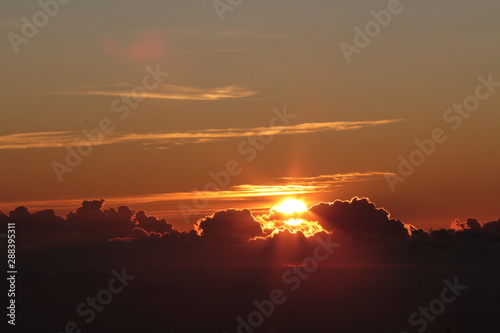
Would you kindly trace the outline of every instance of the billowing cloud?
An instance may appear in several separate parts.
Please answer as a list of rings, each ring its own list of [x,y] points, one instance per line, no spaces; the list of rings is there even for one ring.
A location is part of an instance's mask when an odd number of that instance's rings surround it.
[[[137,226],[149,232],[155,232],[164,233],[173,231],[173,226],[164,219],[158,219],[153,216],[148,216],[143,209],[135,214],[135,221],[137,222]]]
[[[485,223],[484,224],[482,227],[482,231],[486,232],[487,233],[495,234],[498,240],[499,239],[500,241],[500,217],[497,221],[493,221]]]
[[[400,122],[402,119],[387,119],[389,120],[367,121],[351,121],[312,123],[306,123],[284,126],[244,128],[208,129],[179,132],[131,133],[110,133],[101,141],[96,141],[93,145],[104,145],[126,143],[135,143],[152,144],[173,145],[191,143],[203,143],[220,140],[235,138],[242,138],[258,136],[293,135],[314,133],[330,131],[358,130],[367,127],[382,125]],[[80,132],[62,131],[57,132],[45,132],[23,133],[0,136],[0,149],[52,148],[71,146],[76,146],[80,144],[90,144]]]
[[[75,211],[68,214],[66,219],[70,228],[74,230],[90,232],[101,233],[112,236],[125,236],[134,228],[136,224],[132,219],[133,213],[128,207],[122,206],[116,210],[112,208],[108,210],[102,210],[104,204],[104,200],[93,200],[91,201],[84,201],[81,207],[77,208]]]
[[[64,230],[65,226],[65,219],[56,215],[53,209],[42,210],[32,214],[29,211],[25,206],[21,206],[10,212],[8,216],[0,212],[0,222],[6,223],[11,222],[16,223],[16,231],[25,234],[31,234],[35,236],[56,230]]]
[[[402,222],[398,220],[391,219],[389,212],[382,208],[378,208],[366,198],[358,198],[356,197],[348,201],[337,200],[332,203],[320,203],[311,207],[309,210],[313,215],[317,217],[324,228],[331,231],[338,230],[349,232],[358,231],[374,235],[378,234],[395,237],[405,237],[409,236],[408,230]]]
[[[6,214],[0,212],[0,226],[6,230],[6,223],[15,223],[18,236],[23,239],[23,248],[32,250],[41,245],[62,247],[71,244],[92,242],[127,241],[146,239],[162,241],[177,240],[204,240],[204,244],[224,244],[228,241],[239,241],[240,246],[257,249],[265,242],[281,246],[277,239],[288,239],[291,245],[306,238],[314,242],[314,238],[326,236],[327,232],[343,244],[343,248],[352,250],[365,259],[374,256],[380,260],[407,260],[408,256],[417,260],[428,262],[444,259],[442,250],[447,249],[446,259],[461,262],[484,256],[481,260],[498,258],[497,254],[500,241],[500,220],[482,223],[472,218],[463,223],[457,220],[452,223],[452,228],[426,231],[391,218],[388,211],[378,207],[368,199],[356,197],[351,200],[317,204],[302,212],[292,215],[271,209],[270,214],[254,215],[249,209],[237,210],[232,209],[219,211],[199,220],[194,229],[188,232],[178,232],[166,220],[147,215],[145,211],[134,211],[125,206],[116,208],[104,209],[104,200],[83,201],[80,207],[63,217],[57,216],[52,209],[48,209],[32,213],[23,205]],[[300,223],[296,224],[289,219],[301,219]],[[470,255],[466,258],[462,257],[465,250]]]
[[[237,210],[229,209],[231,210],[217,212],[212,215],[198,221],[197,228],[201,233],[201,237],[222,240],[241,240],[245,241],[254,237],[262,236],[263,234],[260,223],[255,220],[250,210]]]
[[[165,219],[159,219],[153,216],[148,216],[144,210],[136,212],[124,205],[117,208],[103,209],[105,200],[97,200],[83,201],[80,207],[70,213],[64,218],[55,215],[52,209],[44,210],[32,213],[25,207],[21,206],[12,211],[7,215],[0,212],[0,223],[15,222],[17,231],[23,235],[24,239],[40,241],[48,235],[60,235],[56,239],[62,242],[75,239],[84,240],[88,239],[99,240],[134,238],[141,238],[150,236],[168,238],[178,238],[187,236],[187,233],[181,233],[173,228]]]
[[[451,228],[458,231],[465,230],[479,231],[481,229],[481,225],[476,219],[470,218],[464,223],[462,223],[458,220],[454,220],[451,225]]]

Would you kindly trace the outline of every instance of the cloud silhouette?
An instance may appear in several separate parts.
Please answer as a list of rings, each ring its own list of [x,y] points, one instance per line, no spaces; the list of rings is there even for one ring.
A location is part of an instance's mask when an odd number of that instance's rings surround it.
[[[474,231],[480,231],[481,229],[481,225],[477,220],[472,218],[468,218],[466,222],[462,223],[458,220],[454,220],[451,225],[451,228],[458,231],[462,230],[466,230],[466,229]]]
[[[482,229],[483,232],[490,233],[495,235],[500,236],[500,217],[497,221],[493,221],[483,224]]]
[[[156,232],[160,233],[171,232],[173,231],[173,226],[164,219],[158,219],[153,216],[147,216],[145,211],[141,210],[135,214],[135,219],[133,220],[137,222],[138,227],[142,228],[148,232]]]
[[[48,235],[51,235],[50,241],[82,240],[104,240],[156,238],[174,239],[181,238],[192,238],[196,236],[196,232],[188,233],[176,231],[165,219],[159,219],[153,216],[148,216],[144,210],[136,212],[124,205],[117,208],[103,209],[105,199],[97,200],[83,201],[80,207],[68,214],[65,218],[57,216],[52,209],[44,210],[32,213],[25,207],[21,206],[12,211],[7,215],[0,211],[0,224],[16,223],[17,232],[23,235],[23,239],[41,241]]]
[[[81,207],[77,208],[75,212],[70,212],[67,216],[66,221],[68,222],[68,226],[74,230],[84,232],[102,234],[108,237],[127,237],[136,225],[136,223],[132,218],[134,214],[132,210],[125,206],[120,206],[117,211],[113,208],[106,210],[102,210],[105,200],[100,200],[84,201]]]
[[[50,209],[39,211],[33,214],[31,214],[27,208],[23,206],[21,206],[10,212],[8,216],[0,212],[0,223],[16,223],[16,231],[25,235],[30,235],[35,236],[49,233],[55,230],[66,230],[67,225],[65,219],[56,215],[54,210]]]
[[[199,220],[196,227],[200,230],[202,237],[211,239],[226,240],[245,241],[251,238],[264,235],[260,224],[253,216],[249,209],[239,210],[230,209],[225,211],[219,211],[210,216]]]
[[[391,220],[389,212],[382,208],[378,208],[366,198],[361,198],[355,197],[348,201],[337,200],[332,203],[320,203],[311,207],[309,212],[316,216],[323,227],[329,231],[339,230],[348,232],[361,231],[365,233],[374,235],[378,234],[395,237],[405,237],[409,236],[409,230],[401,221],[392,219]]]
[[[242,252],[249,259],[266,258],[267,252],[274,244],[281,249],[285,243],[287,251],[293,251],[296,258],[306,253],[303,247],[296,247],[306,239],[314,245],[315,238],[324,236],[326,231],[331,233],[342,246],[343,251],[351,256],[348,260],[409,260],[434,263],[447,262],[468,263],[494,261],[500,254],[500,220],[481,223],[471,217],[464,222],[453,221],[450,228],[426,231],[392,218],[387,210],[378,207],[367,198],[354,197],[350,200],[318,203],[296,217],[309,222],[312,232],[302,228],[298,231],[283,222],[291,216],[272,211],[268,214],[254,216],[249,209],[238,210],[230,209],[216,212],[199,220],[194,229],[188,232],[180,232],[164,219],[150,216],[144,210],[134,211],[126,206],[104,209],[104,199],[83,201],[80,206],[63,217],[57,216],[52,208],[32,213],[23,205],[7,214],[0,212],[0,226],[6,229],[6,223],[15,223],[18,236],[24,240],[21,246],[34,250],[46,247],[63,247],[76,244],[105,244],[109,241],[122,242],[170,242],[174,248],[190,248],[191,244],[220,246],[219,253],[208,249],[205,255],[212,260],[221,260],[228,257],[227,244],[239,244],[240,252],[232,252],[231,258],[236,260]]]

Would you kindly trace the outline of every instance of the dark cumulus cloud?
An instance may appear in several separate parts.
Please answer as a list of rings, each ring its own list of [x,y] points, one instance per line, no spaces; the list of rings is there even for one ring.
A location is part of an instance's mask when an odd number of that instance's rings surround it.
[[[127,236],[132,229],[136,226],[136,222],[133,219],[133,212],[128,207],[122,206],[115,210],[114,208],[103,210],[103,206],[105,201],[101,199],[102,200],[84,201],[81,207],[77,208],[74,212],[71,212],[67,215],[66,220],[69,227],[74,230],[92,233],[102,233],[109,236]]]
[[[255,219],[250,210],[247,209],[239,210],[230,209],[230,210],[216,212],[212,215],[202,219],[197,223],[197,227],[201,232],[201,237],[222,240],[245,241],[251,238],[264,235],[260,223]]]
[[[0,224],[4,230],[6,229],[3,225],[10,223],[16,223],[16,232],[23,235],[24,239],[29,239],[59,232],[68,231],[68,225],[65,219],[56,215],[54,210],[50,209],[39,211],[32,214],[25,206],[18,207],[7,215],[1,212],[0,213]]]
[[[89,232],[100,232],[109,237],[125,237],[140,238],[150,236],[155,237],[170,236],[178,234],[178,231],[174,230],[172,225],[168,223],[165,219],[159,219],[153,216],[148,216],[144,209],[136,212],[125,206],[121,206],[116,209],[112,208],[108,209],[103,209],[105,200],[100,200],[84,201],[81,206],[75,211],[68,214],[66,218],[68,225],[80,231]]]
[[[84,200],[80,207],[68,213],[65,217],[57,216],[52,209],[30,212],[28,208],[21,206],[8,213],[0,213],[0,225],[5,231],[7,222],[15,222],[18,235],[30,245],[46,244],[62,245],[81,241],[128,241],[155,240],[162,241],[177,240],[181,242],[185,240],[204,241],[203,244],[227,244],[236,242],[249,247],[266,243],[271,245],[289,242],[294,245],[307,238],[301,232],[293,233],[285,233],[287,229],[273,234],[266,223],[281,217],[275,214],[256,216],[248,209],[237,210],[233,209],[219,211],[198,221],[194,229],[188,232],[180,232],[164,219],[149,215],[143,210],[135,211],[126,206],[105,209],[105,200]],[[344,244],[352,244],[358,249],[371,247],[392,249],[394,253],[426,259],[435,257],[436,250],[449,249],[458,253],[464,249],[471,249],[484,253],[491,250],[500,249],[500,220],[482,223],[471,217],[464,222],[454,220],[448,229],[428,230],[419,229],[391,217],[388,211],[377,206],[367,198],[356,197],[346,201],[322,202],[310,207],[302,217],[309,221],[316,221],[338,241]]]
[[[332,203],[320,203],[311,207],[308,211],[313,214],[312,218],[316,217],[324,228],[329,231],[340,230],[346,232],[363,232],[370,235],[376,235],[378,234],[393,237],[409,237],[409,230],[401,221],[390,218],[389,212],[382,208],[377,208],[375,204],[371,202],[366,198],[361,198],[355,197],[348,201],[337,200]]]
[[[56,215],[53,209],[49,209],[31,213],[28,208],[21,206],[12,211],[8,215],[0,212],[0,223],[16,222],[16,231],[23,235],[24,239],[40,241],[44,239],[52,241],[97,240],[145,238],[147,237],[168,239],[173,238],[185,238],[196,235],[196,232],[190,233],[183,233],[176,230],[164,219],[159,219],[153,216],[148,216],[146,212],[142,210],[135,212],[125,205],[117,208],[104,209],[105,199],[97,200],[83,201],[81,206],[67,214],[65,218]]]
[[[480,231],[481,229],[481,224],[476,220],[478,219],[468,218],[466,222],[462,223],[458,220],[454,220],[451,225],[451,228],[458,231],[463,230]],[[489,222],[490,225],[496,222]]]

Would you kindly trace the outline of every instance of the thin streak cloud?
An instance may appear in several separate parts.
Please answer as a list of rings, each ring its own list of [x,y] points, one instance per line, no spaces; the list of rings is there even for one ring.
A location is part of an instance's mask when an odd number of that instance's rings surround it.
[[[111,205],[118,205],[127,202],[132,202],[136,204],[171,202],[180,202],[191,200],[194,195],[212,200],[225,200],[236,199],[240,200],[250,198],[273,196],[281,196],[325,192],[331,191],[332,185],[339,185],[343,183],[357,181],[371,181],[381,177],[387,174],[394,175],[393,173],[381,172],[351,172],[352,173],[316,176],[315,177],[295,178],[290,177],[276,178],[271,184],[244,184],[233,186],[225,190],[215,191],[152,193],[134,195],[107,197],[106,202]],[[28,201],[22,202],[3,202],[4,207],[0,206],[0,210],[16,205],[24,205],[34,208],[42,208],[51,206],[56,208],[67,207],[73,207],[81,202],[81,198],[75,199],[53,199]]]
[[[357,121],[351,122],[347,121],[337,122],[307,123],[285,126],[246,128],[212,129],[208,129],[196,131],[174,132],[139,133],[111,133],[104,138],[101,142],[94,143],[94,145],[104,145],[126,143],[141,143],[147,145],[155,144],[159,145],[163,145],[162,149],[165,149],[164,145],[175,145],[191,143],[204,143],[242,137],[281,135],[288,135],[307,134],[330,131],[358,130],[367,127],[396,123],[402,121],[402,119],[387,119],[389,120],[367,121]],[[0,136],[0,150],[9,149],[48,148],[55,148],[67,146],[73,146],[89,144],[80,132],[61,131],[57,132],[45,132],[23,133]]]
[[[320,186],[324,187],[334,184],[359,181],[360,179],[367,180],[372,180],[377,178],[396,174],[389,172],[375,172],[371,171],[369,172],[354,172],[348,173],[327,175],[323,175],[311,177],[283,177],[278,179],[291,182],[295,184],[299,184],[311,186]]]
[[[367,172],[355,172],[339,174],[325,175],[310,177],[285,177],[277,178],[276,181],[268,185],[253,185],[249,184],[234,186],[235,190],[262,193],[272,193],[279,192],[283,193],[287,192],[294,193],[316,193],[330,190],[333,186],[337,186],[346,183],[350,182],[369,181],[379,179],[387,175],[394,175],[394,173],[386,172],[378,172],[371,171]]]
[[[131,86],[129,90],[105,90],[83,91],[74,91],[62,92],[62,94],[75,95],[112,96],[116,97],[127,96],[137,96],[142,98],[157,99],[182,100],[196,100],[200,101],[242,98],[252,96],[257,94],[257,92],[237,85],[233,85],[221,87],[207,88],[203,88],[183,86],[168,84],[164,84],[156,89],[154,92],[147,92],[139,96],[134,94],[131,90],[133,87]]]

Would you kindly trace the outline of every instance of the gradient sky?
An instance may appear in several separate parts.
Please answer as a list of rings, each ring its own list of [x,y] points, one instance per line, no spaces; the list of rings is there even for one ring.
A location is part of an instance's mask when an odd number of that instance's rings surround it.
[[[223,171],[230,160],[238,161],[242,170],[225,189],[194,214],[192,219],[226,208],[268,209],[285,197],[296,196],[310,203],[364,196],[391,212],[393,217],[424,228],[447,227],[452,219],[474,217],[484,222],[498,218],[500,88],[454,131],[442,118],[445,111],[474,93],[480,76],[500,81],[499,1],[402,1],[403,10],[348,64],[338,44],[353,43],[355,26],[362,27],[373,18],[369,12],[387,8],[388,1],[349,1],[247,0],[219,19],[211,1],[179,0],[175,1],[75,0],[59,7],[59,12],[15,53],[7,35],[12,32],[21,35],[24,15],[30,20],[40,8],[36,1],[3,4],[0,14],[1,49],[0,150],[0,210],[8,211],[22,204],[31,209],[53,208],[64,213],[77,207],[83,199],[107,199],[107,207],[124,205],[163,217],[180,229],[187,228],[179,210],[179,204],[193,205],[193,188],[202,189],[211,181],[209,173]],[[102,118],[110,118],[116,128],[60,183],[51,166],[54,161],[64,163],[66,148],[84,138],[80,131],[97,129]],[[397,172],[400,155],[407,157],[416,147],[414,140],[429,138],[434,128],[443,128],[449,138],[393,192],[384,177]],[[143,82],[148,66],[170,73],[123,121],[111,108],[114,100]],[[263,132],[275,137],[250,163],[237,149],[248,138]],[[296,116],[283,128],[268,129],[274,110],[284,110]]]

